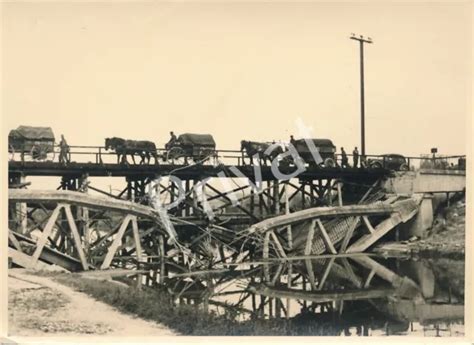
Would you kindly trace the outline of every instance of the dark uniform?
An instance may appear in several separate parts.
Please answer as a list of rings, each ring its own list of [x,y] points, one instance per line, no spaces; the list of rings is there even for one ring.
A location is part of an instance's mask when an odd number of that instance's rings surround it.
[[[348,161],[347,155],[344,149],[344,148],[341,147],[341,165],[344,169],[345,168],[349,166]]]
[[[358,166],[359,157],[359,153],[357,147],[355,147],[355,149],[353,151],[353,166],[356,167]]]
[[[290,142],[292,146],[293,144],[294,148],[296,145],[296,141],[293,136],[292,134],[290,137]]]
[[[171,137],[167,144],[165,146],[166,150],[167,149],[171,148],[176,142],[177,140],[176,134],[175,136],[174,132],[170,132]]]
[[[61,135],[61,140],[59,144],[60,149],[59,160],[60,163],[65,163],[69,162],[69,146],[66,141],[63,135]]]

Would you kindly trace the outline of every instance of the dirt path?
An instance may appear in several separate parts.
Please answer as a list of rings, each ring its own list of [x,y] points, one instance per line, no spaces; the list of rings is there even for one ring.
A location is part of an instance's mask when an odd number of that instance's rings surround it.
[[[8,283],[9,293],[9,336],[42,336],[91,335],[95,336],[102,335],[117,337],[122,336],[133,336],[137,337],[154,336],[170,336],[175,335],[171,330],[159,324],[122,314],[112,307],[95,300],[83,293],[74,291],[70,288],[57,283],[46,277],[35,276],[22,269],[14,269],[9,271]]]

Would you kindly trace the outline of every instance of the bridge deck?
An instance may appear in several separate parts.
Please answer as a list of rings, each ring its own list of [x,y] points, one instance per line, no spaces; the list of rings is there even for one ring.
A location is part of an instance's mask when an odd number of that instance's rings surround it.
[[[79,177],[86,172],[89,176],[98,177],[117,176],[122,177],[141,178],[170,175],[171,174],[182,179],[199,179],[207,177],[217,177],[219,173],[223,173],[229,177],[237,177],[230,169],[231,165],[212,166],[214,165],[192,165],[188,166],[164,164],[156,165],[135,165],[113,164],[82,163],[74,162],[63,164],[56,162],[25,162],[9,161],[9,172],[10,176],[20,175],[31,176],[60,176]],[[390,173],[388,170],[381,168],[372,169],[354,168],[343,168],[337,167],[331,168],[307,167],[305,171],[297,176],[301,179],[318,179],[352,177],[357,178],[373,177],[375,178],[384,176]],[[235,166],[242,174],[250,178],[254,178],[256,168],[248,165],[244,166]],[[273,180],[277,179],[274,175],[270,166],[261,166],[262,180]],[[279,170],[284,174],[290,174],[297,168],[293,167],[280,167]]]

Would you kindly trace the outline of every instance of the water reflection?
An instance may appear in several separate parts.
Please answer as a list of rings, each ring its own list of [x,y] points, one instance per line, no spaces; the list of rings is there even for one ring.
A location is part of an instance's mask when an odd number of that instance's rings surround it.
[[[464,332],[464,262],[445,260],[441,262],[391,259],[359,254],[352,256],[320,258],[307,258],[300,260],[266,263],[247,263],[194,274],[174,275],[164,282],[176,303],[194,304],[242,322],[256,320],[281,321],[287,327],[291,324],[292,334],[358,336],[381,335],[452,336],[462,336]]]

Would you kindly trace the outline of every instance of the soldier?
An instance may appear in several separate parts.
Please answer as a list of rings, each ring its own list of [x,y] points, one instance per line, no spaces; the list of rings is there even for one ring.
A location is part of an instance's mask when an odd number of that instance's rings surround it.
[[[342,168],[344,168],[349,167],[347,155],[343,147],[341,147],[341,164]]]
[[[358,165],[359,155],[358,149],[356,146],[355,149],[354,148],[352,155],[353,153],[353,165],[355,169]]]
[[[170,134],[171,137],[167,144],[165,146],[166,149],[168,149],[174,145],[174,144],[177,140],[177,138],[173,131],[171,131]]]
[[[290,135],[290,140],[291,146],[292,144],[295,148],[296,144],[296,140],[295,140],[293,135]]]
[[[59,144],[60,150],[59,158],[59,162],[64,164],[69,162],[69,153],[70,151],[69,146],[66,141],[63,134],[62,136],[61,134],[61,140]]]

